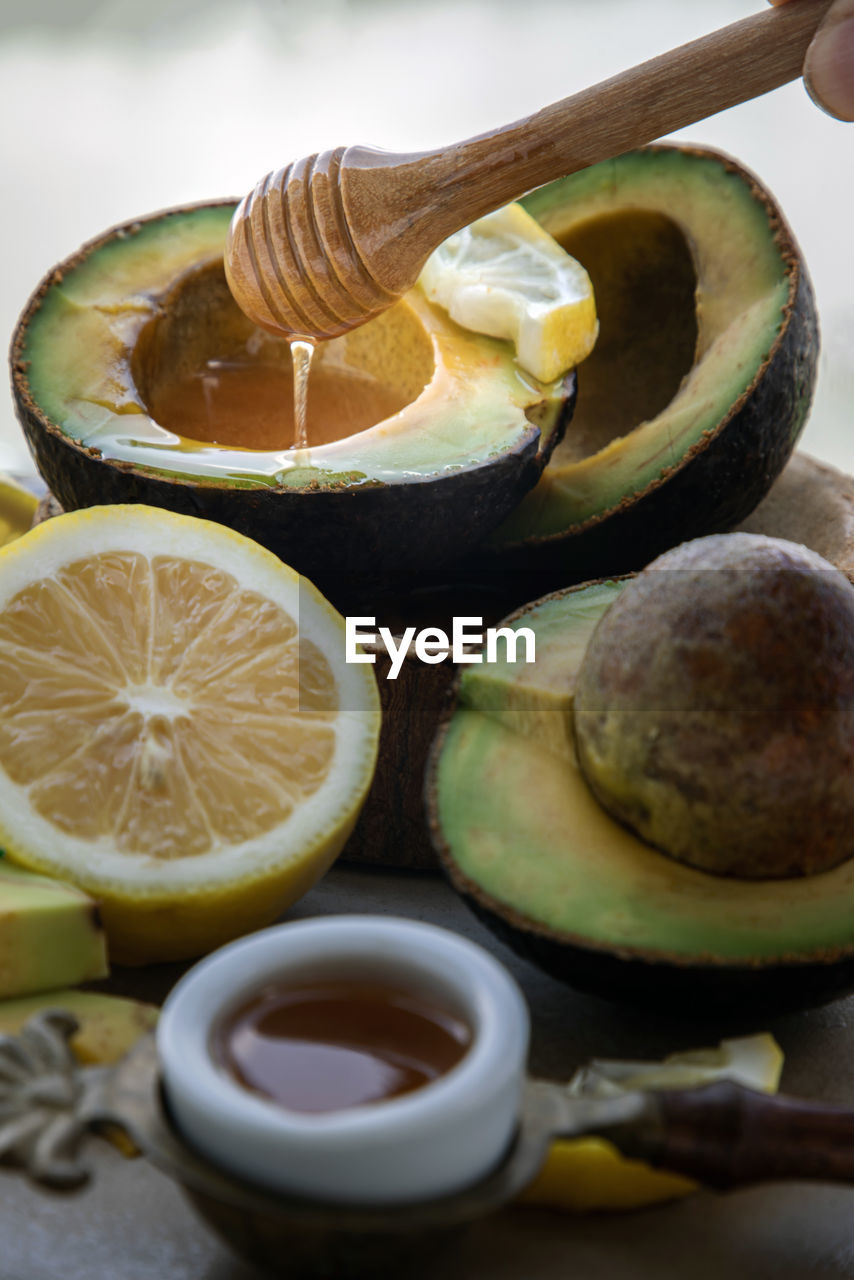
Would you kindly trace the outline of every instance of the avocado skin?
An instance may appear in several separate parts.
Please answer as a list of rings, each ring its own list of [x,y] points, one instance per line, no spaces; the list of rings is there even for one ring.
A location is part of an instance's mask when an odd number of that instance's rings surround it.
[[[614,1002],[636,1004],[656,1012],[679,1016],[681,1020],[705,1020],[709,1014],[790,1014],[829,1003],[854,991],[854,955],[841,958],[827,957],[826,961],[756,966],[696,965],[644,960],[551,938],[531,926],[513,923],[475,890],[467,889],[462,879],[442,857],[442,867],[453,886],[479,921],[520,957],[540,967],[544,972],[580,991]]]
[[[617,948],[590,947],[557,935],[499,903],[461,872],[453,859],[442,834],[437,815],[435,774],[445,730],[453,712],[453,706],[435,740],[426,775],[425,800],[432,842],[445,878],[478,920],[516,954],[572,988],[617,1003],[634,1004],[653,1011],[700,1021],[713,1014],[786,1014],[826,1004],[854,991],[854,954],[836,955],[831,951],[818,960],[740,965],[690,963],[675,957],[646,959]]]
[[[147,474],[127,463],[104,460],[97,451],[79,445],[43,419],[29,398],[18,394],[18,414],[40,474],[65,511],[103,504],[139,502],[222,523],[262,543],[297,571],[308,577],[336,603],[357,588],[390,590],[411,584],[411,576],[457,556],[461,545],[470,545],[488,524],[492,525],[535,483],[572,413],[576,395],[576,377],[572,371],[565,379],[567,398],[561,411],[561,423],[542,449],[539,429],[534,425],[515,448],[471,468],[412,483],[387,485],[372,483],[336,488],[294,490],[209,484],[197,476],[192,484]],[[449,506],[460,518],[448,521]]]

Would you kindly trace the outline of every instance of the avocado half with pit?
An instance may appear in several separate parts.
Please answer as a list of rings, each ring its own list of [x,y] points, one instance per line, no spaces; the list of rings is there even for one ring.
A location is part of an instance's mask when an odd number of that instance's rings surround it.
[[[385,314],[354,332],[320,346],[315,363],[380,387],[387,414],[350,435],[346,430],[350,396],[342,395],[331,441],[298,454],[285,439],[261,448],[244,448],[239,437],[206,444],[158,421],[158,404],[170,386],[225,362],[257,363],[261,372],[290,363],[289,346],[254,327],[233,302],[225,282],[223,252],[233,201],[167,211],[109,231],[53,270],[34,293],[19,322],[11,347],[16,408],[40,471],[64,509],[135,500],[217,520],[262,542],[299,570],[323,583],[414,573],[437,565],[484,536],[535,482],[570,412],[574,396],[574,373],[545,385],[520,372],[510,344],[464,331],[415,289]]]
[[[581,367],[579,397],[571,428],[555,452],[540,482],[487,540],[490,557],[501,566],[541,572],[543,582],[554,586],[641,567],[661,551],[690,538],[731,528],[751,512],[783,468],[804,425],[812,396],[818,353],[818,328],[812,288],[796,243],[776,203],[755,177],[721,153],[686,147],[656,146],[625,154],[540,189],[522,201],[530,212],[589,271],[596,296],[601,331],[594,351]]]
[[[535,663],[503,661],[466,667],[459,678],[456,704],[436,738],[427,774],[426,799],[434,847],[450,880],[479,917],[518,952],[571,985],[609,998],[635,1000],[692,1016],[739,1007],[795,1009],[831,999],[854,987],[854,858],[825,873],[773,880],[740,880],[695,869],[651,847],[610,817],[595,799],[578,767],[573,740],[572,703],[580,663],[597,623],[625,586],[626,579],[599,581],[558,592],[518,611],[502,624],[514,630],[525,626],[535,633]]]

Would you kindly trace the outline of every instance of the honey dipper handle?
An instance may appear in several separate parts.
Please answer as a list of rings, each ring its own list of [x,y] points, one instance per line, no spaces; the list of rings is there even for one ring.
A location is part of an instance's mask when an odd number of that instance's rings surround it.
[[[435,152],[404,156],[355,147],[344,153],[341,172],[342,196],[352,234],[375,278],[393,293],[409,288],[428,255],[446,236],[534,187],[619,154],[774,89],[801,75],[806,50],[832,0],[790,0],[663,54],[506,127]],[[394,227],[377,209],[399,211]]]
[[[809,1102],[794,1098],[761,1094],[731,1083],[718,1083],[700,1089],[666,1092],[654,1095],[659,1115],[658,1133],[641,1142],[643,1156],[652,1163],[723,1190],[775,1179],[810,1179],[831,1182],[854,1182],[854,1110]]]

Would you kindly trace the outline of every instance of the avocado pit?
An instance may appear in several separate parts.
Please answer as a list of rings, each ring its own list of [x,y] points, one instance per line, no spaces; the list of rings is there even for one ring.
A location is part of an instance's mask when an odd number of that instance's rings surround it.
[[[809,875],[828,870],[854,855],[854,589],[845,576],[812,551],[781,540],[743,533],[697,540],[662,555],[625,587],[598,625],[580,666],[574,704],[575,737],[580,768],[596,798],[610,814],[649,843],[687,864],[720,875],[754,879]]]

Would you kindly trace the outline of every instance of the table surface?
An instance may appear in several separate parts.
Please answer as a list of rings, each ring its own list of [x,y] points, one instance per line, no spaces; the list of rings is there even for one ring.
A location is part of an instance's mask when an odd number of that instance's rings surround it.
[[[628,1280],[739,1280],[828,1280],[854,1276],[854,1189],[789,1183],[726,1194],[699,1193],[683,1201],[629,1214],[572,1215],[530,1208],[508,1210],[479,1224],[441,1267],[443,1280]],[[525,991],[533,1016],[532,1072],[558,1079],[568,1078],[577,1066],[593,1056],[658,1057],[681,1048],[711,1044],[725,1036],[757,1030],[772,1030],[786,1054],[783,1089],[810,1098],[854,1104],[854,997],[815,1011],[767,1020],[758,1009],[752,1021],[656,1016],[575,993],[517,958],[485,932],[439,876],[339,866],[301,902],[288,917],[365,911],[408,916],[445,925],[478,941],[508,965]],[[236,1260],[206,1231],[174,1184],[141,1160],[126,1161],[104,1142],[95,1144],[95,1179],[88,1189],[73,1195],[54,1195],[32,1188],[14,1172],[0,1172],[0,1276],[5,1280],[257,1280],[262,1274]],[[109,990],[160,1001],[181,971],[178,965],[116,971],[108,985]]]

